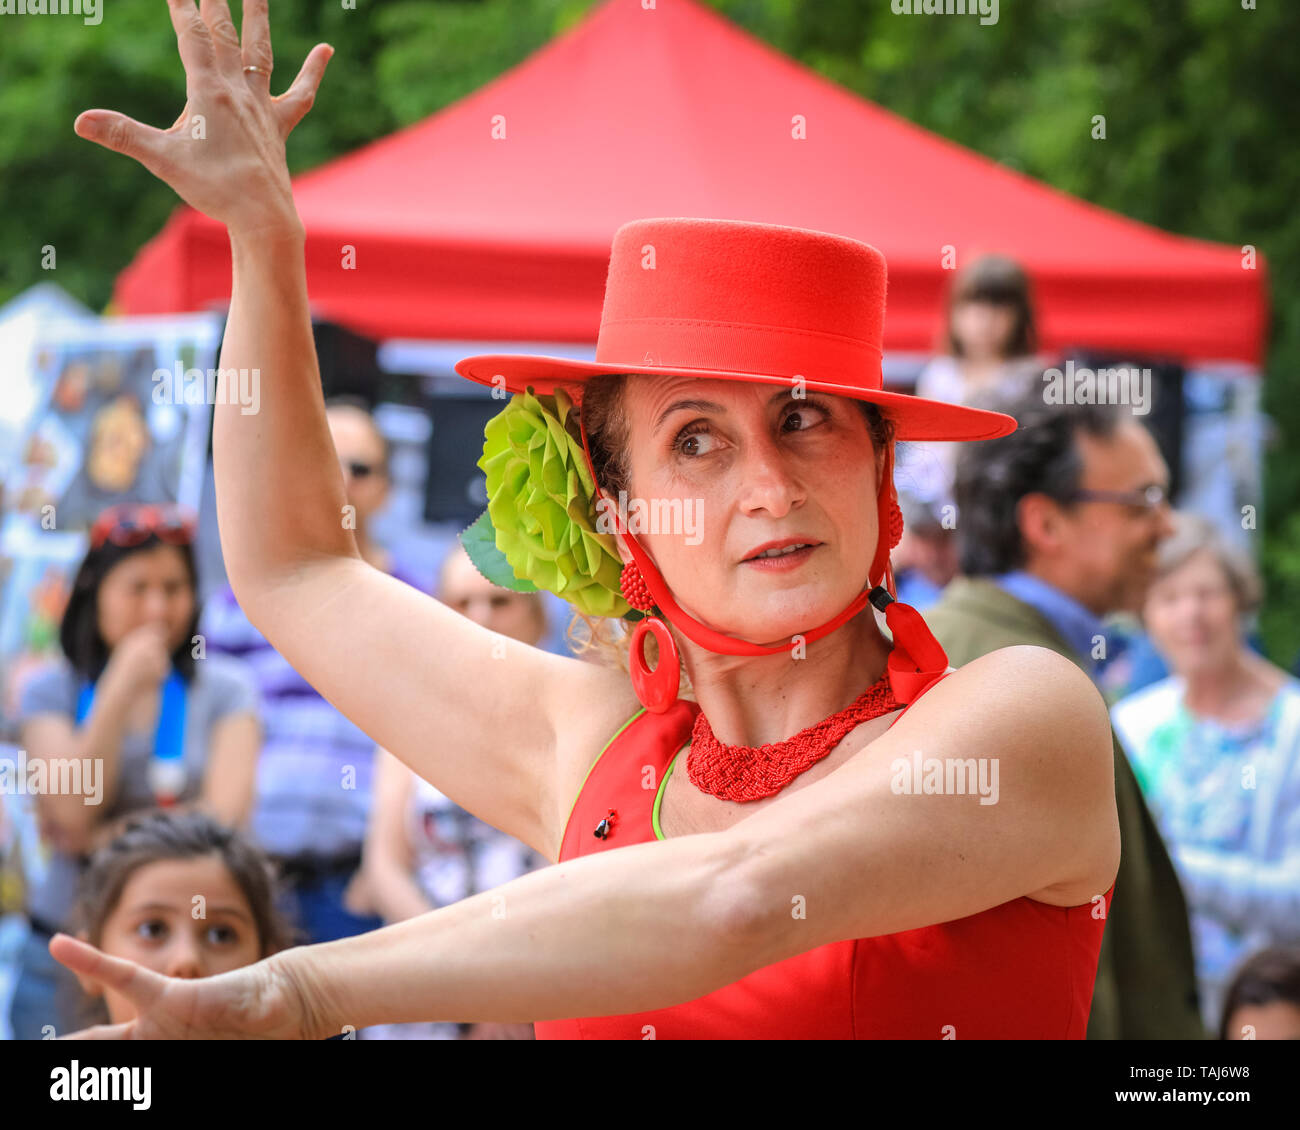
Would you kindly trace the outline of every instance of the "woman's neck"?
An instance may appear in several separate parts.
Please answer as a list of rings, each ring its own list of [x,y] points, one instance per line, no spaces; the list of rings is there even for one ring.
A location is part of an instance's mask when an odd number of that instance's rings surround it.
[[[999,376],[1004,366],[1004,359],[994,356],[963,358],[959,363],[963,378],[968,387],[968,392],[980,389]]]
[[[802,659],[788,653],[759,657],[718,655],[684,640],[686,666],[696,698],[718,739],[723,742],[754,747],[786,739],[846,707],[883,675],[891,646],[879,630],[870,605],[845,625],[803,649]]]
[[[1230,723],[1254,720],[1263,716],[1281,682],[1274,677],[1270,666],[1246,650],[1238,647],[1220,663],[1199,668],[1185,675],[1184,705],[1191,714]]]

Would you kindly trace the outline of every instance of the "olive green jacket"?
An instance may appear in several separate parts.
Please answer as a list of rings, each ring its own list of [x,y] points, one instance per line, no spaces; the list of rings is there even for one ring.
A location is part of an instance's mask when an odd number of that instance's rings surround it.
[[[1206,1039],[1199,1013],[1191,937],[1185,900],[1178,878],[1120,744],[1112,729],[1117,809],[1121,833],[1121,858],[1103,939],[1087,1035],[1088,1039]],[[1042,646],[1066,656],[1092,676],[1086,663],[1042,614],[986,578],[957,577],[949,584],[938,602],[923,612],[926,621],[955,668],[998,648],[1024,644]]]

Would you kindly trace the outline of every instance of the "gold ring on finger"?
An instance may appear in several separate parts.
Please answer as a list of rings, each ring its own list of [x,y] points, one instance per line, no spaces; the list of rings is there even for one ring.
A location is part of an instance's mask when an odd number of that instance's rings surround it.
[[[269,78],[271,74],[271,70],[255,65],[245,65],[243,68],[244,73],[249,73],[254,72],[265,75]]]

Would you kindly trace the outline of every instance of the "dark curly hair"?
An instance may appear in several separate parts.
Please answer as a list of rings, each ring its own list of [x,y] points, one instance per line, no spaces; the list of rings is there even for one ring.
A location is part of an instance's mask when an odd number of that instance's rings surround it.
[[[1019,527],[1017,509],[1020,499],[1031,493],[1042,493],[1065,505],[1079,485],[1083,466],[1075,438],[1081,431],[1100,439],[1110,438],[1129,413],[1120,406],[1084,404],[1054,406],[1044,402],[1041,391],[1012,397],[1005,394],[983,396],[972,402],[976,406],[1010,414],[1018,421],[1017,430],[1006,437],[964,444],[956,463],[954,490],[960,535],[960,571],[969,576],[995,575],[1021,568],[1026,562],[1026,549]]]

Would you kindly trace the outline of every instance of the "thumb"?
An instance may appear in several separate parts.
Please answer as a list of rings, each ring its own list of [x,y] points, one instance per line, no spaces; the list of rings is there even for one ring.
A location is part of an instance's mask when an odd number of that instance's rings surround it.
[[[162,132],[114,111],[102,110],[88,110],[79,115],[74,122],[74,130],[78,136],[96,143],[106,148],[133,158],[150,167],[155,161],[160,149],[159,139],[163,136]]]
[[[145,1009],[162,994],[168,978],[128,961],[105,954],[93,946],[69,935],[58,933],[51,940],[48,947],[49,954],[74,973],[94,981],[106,988],[111,988],[127,997],[141,1010]]]
[[[286,137],[306,115],[313,106],[316,93],[328,64],[334,53],[333,46],[318,44],[308,55],[295,79],[288,90],[272,100],[279,111],[282,134]]]

